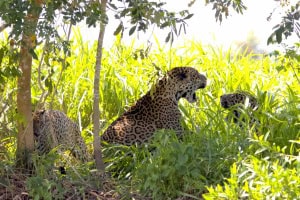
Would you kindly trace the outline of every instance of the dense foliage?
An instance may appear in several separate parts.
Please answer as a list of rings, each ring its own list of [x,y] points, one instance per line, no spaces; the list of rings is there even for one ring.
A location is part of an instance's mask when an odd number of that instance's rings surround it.
[[[207,199],[228,199],[249,198],[253,199],[276,198],[291,199],[300,196],[299,179],[300,110],[299,61],[295,57],[288,57],[277,54],[275,58],[264,55],[245,54],[242,52],[224,51],[220,48],[204,46],[194,41],[186,41],[185,46],[168,49],[158,43],[156,49],[144,51],[144,47],[135,48],[133,44],[125,47],[118,39],[112,48],[104,51],[102,66],[100,88],[100,105],[103,130],[120,114],[145,93],[162,73],[175,66],[193,66],[208,76],[209,84],[205,89],[197,92],[198,102],[192,105],[183,100],[179,103],[183,116],[183,125],[187,130],[183,141],[178,141],[173,132],[165,131],[158,132],[152,143],[141,147],[128,147],[105,144],[103,151],[108,170],[116,182],[117,190],[121,195],[130,197],[131,193],[137,193],[157,199],[173,199],[180,196],[198,199],[202,196]],[[66,58],[66,66],[56,59],[61,52],[57,50],[46,57],[43,66],[36,60],[33,66],[32,83],[33,104],[39,106],[41,97],[44,93],[42,87],[48,91],[46,101],[41,103],[44,108],[61,110],[79,124],[86,142],[92,150],[92,137],[91,130],[93,71],[96,46],[83,42],[78,32],[71,43],[70,57]],[[37,176],[26,179],[26,191],[37,198],[51,199],[51,194],[60,197],[70,193],[70,187],[56,180],[67,180],[76,185],[76,195],[83,195],[82,188],[89,187],[98,189],[100,184],[92,175],[93,163],[79,164],[65,156],[56,156],[55,148],[48,156],[36,157]],[[1,176],[10,172],[14,159],[16,131],[16,80],[6,76],[1,76],[6,84],[1,86],[0,129],[0,157],[3,161],[0,165]],[[246,125],[241,127],[224,120],[228,112],[220,107],[219,96],[236,90],[246,90],[256,95],[261,106],[255,114],[261,123],[258,128]],[[66,166],[67,176],[58,175],[52,168],[55,161],[58,167],[62,162]],[[2,63],[9,63],[9,55],[2,58]],[[42,48],[35,52],[39,58],[42,53]],[[0,75],[9,72],[1,67]],[[9,187],[9,183],[0,182],[0,184]],[[1,43],[4,50],[6,43]]]

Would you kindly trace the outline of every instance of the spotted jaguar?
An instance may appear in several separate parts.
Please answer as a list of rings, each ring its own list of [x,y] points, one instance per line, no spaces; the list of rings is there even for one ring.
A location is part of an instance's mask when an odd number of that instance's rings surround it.
[[[242,122],[245,122],[245,118],[241,119],[242,115],[242,110],[240,109],[248,109],[248,114],[250,114],[249,119],[249,123],[251,127],[253,124],[258,122],[253,115],[253,111],[255,111],[259,108],[259,104],[257,100],[254,96],[247,92],[243,91],[227,94],[225,94],[220,97],[220,101],[221,105],[223,108],[231,110],[232,113],[229,113],[226,118],[226,120],[231,121],[229,120],[233,119],[233,122],[242,126]]]
[[[196,90],[205,88],[207,83],[207,78],[192,67],[176,67],[166,73],[166,75],[162,78],[143,96],[132,107],[113,122],[102,135],[101,139],[109,143],[117,143],[125,145],[141,144],[149,141],[157,130],[164,129],[173,130],[180,138],[184,132],[180,122],[181,114],[177,104],[182,97],[190,103],[196,102],[197,98],[195,94]]]
[[[73,156],[83,161],[87,161],[88,155],[86,150],[86,146],[82,137],[81,138],[81,133],[77,124],[75,123],[62,112],[57,110],[39,110],[33,113],[33,125],[35,144],[37,152],[41,154],[49,153],[51,149],[58,147],[61,151],[70,150]]]

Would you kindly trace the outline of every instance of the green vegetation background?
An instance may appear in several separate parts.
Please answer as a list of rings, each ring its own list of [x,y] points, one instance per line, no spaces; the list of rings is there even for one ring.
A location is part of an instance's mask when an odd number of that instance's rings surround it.
[[[162,131],[157,134],[152,143],[141,148],[105,145],[103,150],[108,170],[115,179],[120,192],[124,195],[134,192],[157,199],[175,198],[181,196],[198,199],[202,196],[206,199],[269,199],[273,198],[294,199],[300,197],[300,161],[299,156],[300,112],[299,59],[278,54],[272,57],[265,55],[256,55],[204,45],[195,41],[186,41],[184,46],[172,48],[156,43],[157,48],[148,51],[146,46],[135,48],[134,42],[130,45],[123,45],[118,38],[111,48],[104,51],[101,73],[100,105],[103,130],[119,115],[150,89],[151,85],[166,71],[177,66],[193,66],[208,77],[209,83],[206,88],[197,92],[198,102],[192,105],[181,99],[180,106],[183,116],[183,126],[188,130],[182,142],[178,141],[172,132]],[[33,65],[32,90],[33,104],[38,108],[54,109],[61,110],[80,125],[84,139],[92,153],[92,91],[96,44],[90,45],[82,40],[82,36],[76,31],[71,47],[71,51],[64,68],[60,56],[63,52],[54,52],[45,58],[38,74],[40,61],[35,60]],[[16,125],[17,115],[15,111],[16,93],[16,78],[1,76],[0,149],[0,173],[7,173],[7,169],[13,164],[16,144],[15,137],[17,132]],[[219,98],[222,94],[233,92],[237,90],[246,90],[258,97],[260,108],[254,115],[261,121],[258,130],[249,126],[240,127],[224,120],[228,112],[221,108]],[[61,195],[67,192],[62,189],[53,193],[54,188],[59,188],[51,169],[53,163],[57,156],[48,156],[36,159],[36,164],[39,168],[37,177],[28,178],[25,186],[33,197],[51,198],[51,194]],[[93,163],[80,164],[73,160],[74,164],[67,165],[73,170],[74,181],[78,179],[90,186],[96,183],[88,171],[93,168]],[[18,72],[10,62],[10,58],[4,56],[1,71],[15,76]],[[40,105],[44,91],[48,91],[47,100]],[[38,49],[36,53],[41,58],[42,49]],[[42,80],[38,81],[39,75]]]

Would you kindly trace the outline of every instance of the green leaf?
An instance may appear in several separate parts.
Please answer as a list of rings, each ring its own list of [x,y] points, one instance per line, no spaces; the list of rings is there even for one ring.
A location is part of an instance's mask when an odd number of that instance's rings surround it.
[[[171,37],[171,32],[169,32],[165,40],[166,43],[168,43]]]
[[[190,14],[184,18],[184,20],[189,19],[195,14]]]
[[[185,165],[188,160],[188,156],[183,154],[184,155],[179,156],[178,161],[178,165]]]
[[[135,26],[131,27],[131,28],[129,32],[129,36],[133,34],[135,32],[136,28],[136,26]]]
[[[33,59],[38,60],[38,56],[37,55],[34,51],[35,50],[31,48],[30,50],[29,48],[29,53],[32,55]]]
[[[115,36],[119,34],[121,31],[122,30],[124,29],[123,25],[122,21],[114,32],[114,34]]]
[[[117,9],[116,5],[112,3],[108,3],[109,6],[114,9],[117,10]]]
[[[162,29],[170,25],[170,23],[168,22],[163,23],[160,27]]]
[[[273,41],[274,34],[271,34],[267,40],[267,45],[271,44],[275,41]]]
[[[53,87],[53,86],[51,78],[49,78],[49,77],[45,79],[45,85],[48,89],[51,94]]]
[[[0,66],[1,66],[4,54],[4,49],[2,47],[0,50]]]
[[[11,75],[14,77],[22,75],[21,74],[21,72],[18,67],[12,67],[11,70]]]
[[[278,44],[282,42],[282,37],[283,29],[282,28],[278,29],[275,33],[276,37],[276,40]]]

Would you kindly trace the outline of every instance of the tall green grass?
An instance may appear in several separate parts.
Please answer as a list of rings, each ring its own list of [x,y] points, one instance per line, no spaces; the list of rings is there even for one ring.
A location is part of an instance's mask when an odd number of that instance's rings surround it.
[[[154,81],[171,68],[178,66],[193,66],[208,77],[209,83],[206,88],[197,92],[198,102],[192,105],[182,99],[179,106],[183,116],[182,123],[186,131],[183,141],[178,141],[172,132],[162,131],[157,134],[151,143],[143,147],[126,147],[106,144],[103,149],[108,171],[123,184],[119,190],[124,193],[135,192],[158,199],[174,198],[184,196],[197,199],[204,195],[208,199],[227,199],[248,197],[256,199],[270,197],[292,197],[300,191],[298,187],[280,193],[279,189],[267,190],[275,175],[283,170],[291,171],[291,177],[283,174],[284,179],[298,181],[299,162],[295,157],[299,154],[300,114],[299,84],[290,65],[299,70],[299,62],[290,58],[289,65],[282,67],[283,63],[264,55],[256,55],[204,45],[195,41],[186,41],[184,46],[169,48],[157,42],[148,54],[141,55],[137,52],[146,52],[147,46],[123,45],[119,38],[111,48],[104,50],[100,83],[100,102],[102,129],[101,134],[106,127],[138,99],[149,90]],[[93,75],[95,63],[96,44],[84,43],[81,36],[77,31],[71,44],[71,54],[66,60],[67,65],[64,69],[61,61],[55,58],[63,52],[51,53],[41,68],[42,85],[49,94],[47,99],[39,105],[43,91],[38,83],[37,69],[39,62],[34,61],[32,86],[33,102],[35,106],[62,110],[80,125],[85,141],[92,150],[92,123]],[[222,94],[236,91],[237,90],[246,90],[256,95],[261,106],[255,115],[261,121],[258,130],[249,126],[240,127],[224,120],[228,112],[221,108],[219,98]],[[5,135],[1,134],[1,141],[6,142],[4,146],[6,159],[12,160],[14,138],[16,131],[16,123],[9,120],[14,117],[15,101],[15,80],[7,80],[1,97],[4,102],[9,102],[9,106],[1,116],[1,132],[8,130]],[[252,175],[259,167],[269,169],[256,176]],[[256,191],[265,190],[262,196],[251,194],[250,188]],[[39,57],[43,54],[41,49],[36,52]],[[277,184],[282,180],[276,176]]]

